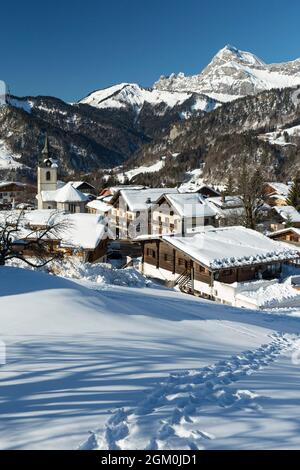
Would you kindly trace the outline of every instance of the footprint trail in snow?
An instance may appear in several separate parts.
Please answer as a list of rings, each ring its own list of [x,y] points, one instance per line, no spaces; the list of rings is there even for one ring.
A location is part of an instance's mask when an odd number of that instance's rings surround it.
[[[246,351],[214,364],[198,370],[190,370],[170,375],[166,381],[162,382],[139,403],[135,408],[119,409],[110,417],[104,429],[92,433],[88,439],[80,448],[85,449],[153,449],[188,449],[195,450],[205,448],[205,442],[216,437],[197,427],[202,410],[209,406],[216,406],[224,408],[255,410],[259,408],[255,401],[258,395],[248,390],[242,390],[229,386],[243,378],[250,375],[274,362],[278,356],[292,350],[299,337],[294,335],[274,334],[271,343],[263,345],[254,351]]]

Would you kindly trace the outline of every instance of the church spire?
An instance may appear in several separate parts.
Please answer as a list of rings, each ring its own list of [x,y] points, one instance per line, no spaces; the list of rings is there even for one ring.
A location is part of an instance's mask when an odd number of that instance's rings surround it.
[[[44,158],[48,158],[49,156],[49,148],[48,135],[46,132],[44,146],[42,152],[42,156],[43,154]]]

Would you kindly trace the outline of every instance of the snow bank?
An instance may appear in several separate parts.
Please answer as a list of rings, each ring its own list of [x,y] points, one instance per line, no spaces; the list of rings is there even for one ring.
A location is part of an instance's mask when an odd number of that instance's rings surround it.
[[[93,282],[103,286],[108,285],[114,285],[132,287],[143,287],[151,283],[146,278],[133,268],[119,269],[114,269],[110,264],[100,263],[82,263],[75,259],[76,260],[64,260],[63,264],[58,263],[52,266],[51,269],[54,273],[62,277]]]
[[[100,287],[110,286],[114,285],[118,286],[135,287],[144,287],[152,283],[136,270],[134,268],[118,269],[113,268],[110,264],[100,263],[82,263],[79,259],[70,257],[62,262],[56,260],[50,263],[43,268],[43,271],[63,278],[79,280],[85,282],[91,282],[95,283]],[[21,267],[28,269],[35,270],[19,260],[13,260],[9,264],[10,266]]]
[[[281,284],[278,283],[260,287],[259,289],[252,291],[243,291],[239,296],[251,298],[256,300],[258,307],[263,308],[274,308],[279,307],[283,305],[286,307],[291,306],[300,306],[300,291],[296,290],[291,284],[289,278],[287,281]]]

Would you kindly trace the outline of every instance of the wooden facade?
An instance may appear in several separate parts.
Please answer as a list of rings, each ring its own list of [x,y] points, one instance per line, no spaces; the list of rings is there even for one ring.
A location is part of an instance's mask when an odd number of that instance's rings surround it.
[[[286,206],[287,204],[286,199],[282,194],[278,194],[275,187],[273,187],[271,183],[266,183],[263,188],[263,192],[265,197],[265,202],[272,207],[277,206]]]
[[[300,246],[300,229],[296,230],[293,230],[293,228],[289,228],[280,232],[269,235],[272,239],[289,243],[294,244],[297,246]]]
[[[235,282],[245,282],[262,278],[271,279],[281,272],[281,262],[266,264],[254,264],[251,266],[213,270],[198,261],[194,260],[192,257],[177,249],[162,239],[155,240],[142,241],[143,251],[142,264],[146,263],[158,269],[163,269],[173,274],[181,275],[186,272],[192,281],[199,281],[212,286],[214,281],[218,281],[222,283],[231,284]]]

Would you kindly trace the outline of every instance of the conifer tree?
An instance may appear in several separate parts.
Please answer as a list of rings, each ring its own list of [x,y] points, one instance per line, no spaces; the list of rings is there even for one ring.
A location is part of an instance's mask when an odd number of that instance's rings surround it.
[[[295,209],[299,211],[300,209],[300,177],[298,174],[294,179],[287,197],[287,204],[294,207]]]

